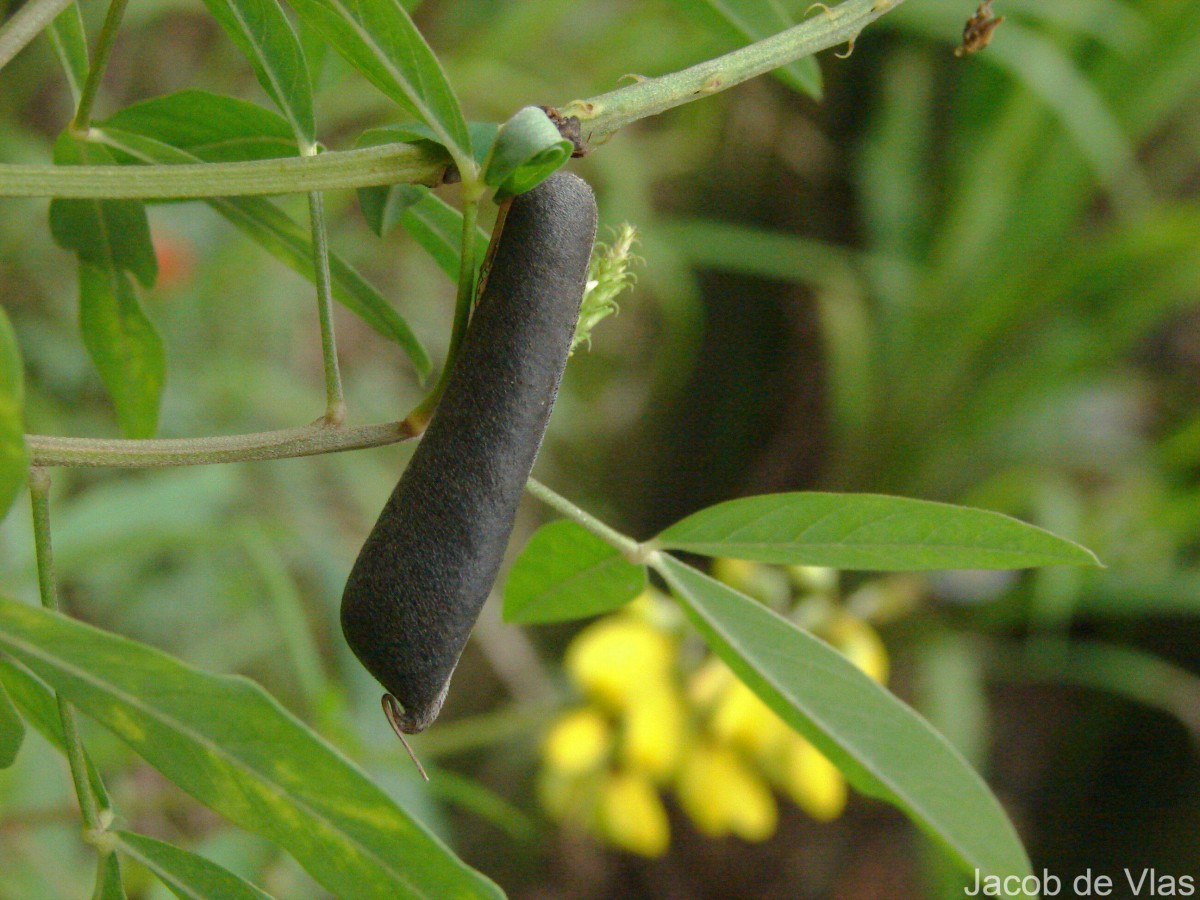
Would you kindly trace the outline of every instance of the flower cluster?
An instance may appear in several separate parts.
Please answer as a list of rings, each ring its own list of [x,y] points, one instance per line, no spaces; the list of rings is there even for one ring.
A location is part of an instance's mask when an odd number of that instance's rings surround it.
[[[715,837],[734,835],[748,841],[763,841],[775,832],[778,817],[777,796],[783,795],[820,822],[838,818],[846,804],[847,788],[843,776],[819,750],[785,723],[721,661],[693,642],[674,603],[652,589],[619,612],[593,622],[576,636],[567,650],[564,668],[583,701],[556,718],[543,740],[540,798],[550,815],[581,826],[614,846],[648,857],[660,856],[669,848],[670,830],[663,795],[669,791],[700,832]],[[808,567],[779,568],[732,560],[717,560],[714,576],[770,605],[821,636],[881,683],[886,681],[888,663],[885,648],[871,624],[837,601],[837,573]]]

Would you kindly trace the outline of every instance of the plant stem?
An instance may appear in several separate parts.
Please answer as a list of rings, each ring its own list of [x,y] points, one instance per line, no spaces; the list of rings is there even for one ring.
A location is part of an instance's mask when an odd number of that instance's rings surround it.
[[[72,125],[73,130],[84,131],[89,127],[92,108],[110,57],[115,38],[126,8],[128,0],[111,0],[107,13],[98,38],[87,77]]]
[[[414,410],[403,420],[419,433],[424,431],[448,383],[455,361],[469,322],[476,287],[475,252],[476,227],[481,190],[477,185],[469,192],[464,184],[461,247],[454,319],[450,341],[444,366],[434,387]]]
[[[726,89],[795,60],[855,39],[864,27],[901,4],[904,0],[848,0],[830,9],[814,3],[805,21],[784,31],[724,55],[664,76],[647,79],[586,100],[577,100],[559,108],[562,114],[577,116],[583,124],[589,142],[601,139],[634,121]]]
[[[78,438],[38,435],[25,435],[34,466],[141,468],[211,464],[299,457],[388,445],[410,439],[418,434],[404,422],[390,422],[350,428],[330,428],[322,421],[311,425],[274,431],[204,438],[139,440]]]
[[[347,413],[338,361],[333,319],[333,304],[327,235],[324,216],[322,193],[313,191],[309,195],[309,203],[314,271],[324,370],[326,400],[325,423],[331,426],[339,426]]]
[[[58,610],[57,587],[51,540],[49,498],[50,480],[49,473],[43,468],[35,466],[29,471],[29,486],[31,499],[33,530],[39,589],[42,605],[51,610]],[[86,832],[90,834],[99,834],[103,829],[95,797],[89,784],[83,748],[74,708],[56,693],[66,753]]]
[[[304,157],[299,156],[243,162],[166,165],[67,166],[0,164],[0,196],[80,198],[199,198],[281,194],[402,183],[440,185],[448,162],[445,153],[427,143],[420,145],[392,144]]]
[[[527,481],[526,488],[535,497],[622,552],[632,563],[641,564],[644,560],[647,548],[633,539],[615,530],[532,477]]]
[[[0,165],[0,196],[52,196],[64,198],[180,198],[274,194],[399,183],[439,184],[449,161],[445,152],[426,143],[418,145],[397,144],[322,154],[312,157],[195,165],[99,166]],[[628,123],[726,89],[789,62],[853,40],[866,25],[900,5],[905,0],[848,0],[829,10],[818,9],[805,22],[756,43],[673,74],[647,80],[559,108],[564,114],[577,115],[584,122],[590,142],[602,139]],[[6,31],[0,30],[0,65],[3,61]],[[32,0],[33,4],[48,3],[52,0]]]
[[[7,65],[11,60],[55,19],[74,0],[32,0],[18,10],[0,29],[0,69]]]

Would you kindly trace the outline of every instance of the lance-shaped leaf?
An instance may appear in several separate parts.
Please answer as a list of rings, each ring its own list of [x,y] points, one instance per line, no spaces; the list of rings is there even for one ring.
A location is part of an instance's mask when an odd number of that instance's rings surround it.
[[[127,900],[127,895],[124,888],[119,859],[115,853],[110,853],[99,860],[100,868],[97,889],[94,897],[98,900]]]
[[[290,4],[305,23],[319,33],[357,70],[408,113],[427,125],[437,141],[445,147],[460,168],[472,164],[471,138],[459,104],[439,62],[398,0],[289,0]]]
[[[876,495],[816,493],[783,493],[732,500],[704,509],[666,529],[656,540],[661,546],[709,556],[721,556],[779,564],[800,564],[864,570],[1005,569],[1055,565],[1100,565],[1094,555],[1085,548],[1036,527],[995,512],[926,501]]]
[[[66,76],[73,100],[77,106],[89,69],[89,55],[83,21],[78,3],[73,2],[55,18],[46,31]]]
[[[101,127],[152,138],[162,144],[184,151],[205,162],[235,162],[295,156],[299,151],[295,135],[283,117],[257,104],[229,96],[189,89],[140,102],[121,109],[102,123]],[[111,146],[120,162],[144,161],[121,153],[120,148]]]
[[[174,783],[236,823],[283,846],[321,885],[336,896],[365,898],[424,897],[499,897],[497,887],[467,866],[342,755],[283,708],[258,685],[244,678],[205,673],[150,647],[92,627],[50,611],[0,598],[0,648],[21,661],[80,709],[109,728]]]
[[[50,208],[51,231],[57,243],[65,249],[74,251],[82,261],[114,270],[130,272],[145,286],[152,286],[157,276],[157,263],[143,203],[132,200],[73,199],[53,199]],[[92,142],[80,140],[65,132],[57,139],[54,150],[54,162],[58,165],[114,165],[116,161],[108,149]]]
[[[6,313],[0,308],[0,520],[6,515],[26,478],[29,462],[29,456],[23,433],[24,378],[22,359],[15,335]]]
[[[504,593],[503,617],[506,621],[527,624],[565,621],[612,611],[637,597],[646,587],[645,567],[628,562],[619,551],[570,520],[561,520],[547,524],[536,531],[509,571]]]
[[[157,430],[159,407],[165,379],[166,361],[162,341],[150,320],[144,314],[129,276],[123,271],[82,261],[79,265],[80,299],[80,322],[84,343],[99,372],[112,401],[123,432],[133,438],[151,438]]]
[[[203,857],[162,841],[128,831],[119,830],[112,833],[121,852],[137,861],[154,873],[172,893],[183,900],[203,900],[207,898],[220,898],[224,900],[270,900],[270,895],[244,879]]]
[[[303,51],[290,22],[276,0],[205,0],[205,5],[251,63],[260,84],[288,121],[297,140],[311,146],[315,141],[315,125],[310,78]]]
[[[984,876],[1030,875],[1030,864],[1021,843],[998,801],[957,751],[921,717],[830,646],[803,631],[763,605],[663,553],[654,564],[710,647],[771,709],[821,750],[859,791],[898,806],[965,871],[977,870]]]
[[[0,769],[8,768],[13,764],[24,740],[25,730],[24,722],[4,687],[0,681]]]
[[[267,158],[292,155],[297,147],[285,121],[274,113],[244,101],[198,91],[186,91],[127,108],[93,131],[94,139],[103,142],[122,163],[173,164]],[[311,281],[313,270],[310,232],[271,201],[256,197],[208,198],[206,202],[283,263]],[[334,298],[384,336],[400,344],[421,377],[430,371],[430,358],[406,322],[371,284],[337,253],[329,255]]]
[[[66,753],[58,702],[48,688],[27,672],[6,658],[0,658],[0,682],[6,690],[10,698],[23,714],[24,718],[49,742],[61,752]],[[104,784],[85,747],[84,760],[93,794],[101,811],[111,810],[112,804]]]

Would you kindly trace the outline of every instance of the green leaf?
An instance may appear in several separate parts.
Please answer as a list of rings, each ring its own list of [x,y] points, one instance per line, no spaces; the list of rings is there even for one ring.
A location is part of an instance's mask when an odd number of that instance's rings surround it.
[[[185,90],[137,103],[122,109],[102,123],[101,128],[141,135],[192,155],[195,161],[214,162],[232,162],[296,156],[299,150],[293,131],[285,119],[262,106],[240,99],[198,90]],[[122,162],[144,160],[121,152],[121,147],[108,144]]]
[[[402,6],[395,0],[289,0],[291,6],[306,23],[325,38],[351,65],[409,114],[429,126],[438,142],[444,146],[460,168],[470,165],[472,159],[470,134],[458,102],[439,62]]]
[[[255,197],[208,198],[207,203],[283,263],[309,280],[313,280],[311,233],[269,200]],[[377,290],[338,254],[330,254],[334,298],[379,333],[400,345],[421,377],[426,377],[432,368],[428,354],[407,323]],[[194,163],[204,161],[189,151],[170,146],[145,135],[106,127],[93,130],[95,137],[114,149],[122,161],[165,164]],[[195,136],[204,142],[200,151],[209,154],[226,152],[233,146],[263,150],[277,143],[229,140],[224,142],[211,130]],[[123,123],[151,128],[154,118],[148,117],[140,122],[121,119]]]
[[[22,712],[25,719],[49,742],[65,755],[65,745],[58,703],[51,691],[27,672],[5,658],[0,657],[0,682],[6,690],[10,698]],[[111,810],[112,804],[104,784],[85,747],[84,759],[93,793],[101,810]]]
[[[494,142],[484,176],[485,183],[497,189],[497,198],[519,194],[530,190],[567,162],[573,151],[572,143],[562,137],[558,129],[541,108],[530,106],[517,111],[500,129]]]
[[[419,202],[414,203],[405,208],[399,217],[399,222],[421,247],[425,249],[447,276],[453,279],[457,277],[461,252],[462,214],[428,189],[424,189],[424,195]],[[486,255],[489,237],[486,231],[479,228],[477,238],[474,242],[477,269],[481,266]]]
[[[315,125],[310,78],[303,51],[290,22],[276,0],[205,0],[206,7],[251,63],[260,84],[288,120],[293,134],[302,144],[310,146],[315,143]]]
[[[244,678],[207,674],[148,646],[100,630],[56,613],[0,598],[0,647],[23,662],[80,709],[106,726],[178,786],[239,825],[267,837],[286,850],[333,895],[358,898],[431,897],[500,897],[498,888],[457,859],[449,849],[400,808],[347,759],[288,712],[256,684]]]
[[[127,896],[121,875],[119,859],[115,853],[110,853],[98,859],[99,868],[97,890],[94,896],[100,900],[126,900]]]
[[[13,764],[23,742],[25,733],[25,724],[4,687],[0,681],[0,769],[6,769]]]
[[[527,624],[572,620],[611,611],[634,599],[646,588],[646,568],[627,562],[619,551],[570,520],[559,520],[538,528],[511,568],[505,586],[503,616],[506,621]]]
[[[744,45],[763,39],[798,24],[776,0],[708,0],[698,3],[693,0],[676,0],[676,6],[706,24],[711,31],[731,44]],[[821,71],[815,57],[809,56],[786,64],[772,72],[780,81],[804,95],[820,101],[823,92]]]
[[[89,56],[85,31],[78,2],[72,2],[55,18],[46,31],[66,76],[73,100],[77,106],[89,69]]]
[[[6,313],[0,307],[0,521],[7,514],[18,492],[25,482],[29,465],[29,456],[23,432],[24,386],[23,364],[16,337]]]
[[[144,314],[131,281],[125,272],[81,261],[79,265],[80,297],[80,322],[84,343],[99,372],[113,403],[122,431],[130,438],[151,438],[157,429],[160,402],[165,379],[166,361],[162,341],[150,320]]]
[[[167,843],[135,833],[119,830],[110,833],[116,838],[118,848],[126,855],[139,862],[159,878],[168,889],[182,900],[204,900],[209,897],[228,900],[269,900],[270,896],[249,882],[205,858]]]
[[[157,273],[157,263],[144,207],[140,201],[126,200],[98,200],[54,199],[50,206],[50,224],[55,241],[64,248],[76,252],[81,261],[119,271],[129,271],[146,287],[153,286]],[[59,165],[115,165],[116,161],[108,149],[92,142],[78,140],[67,132],[57,139],[54,150],[54,162]]]
[[[720,503],[688,517],[665,530],[657,539],[663,547],[710,556],[722,556],[779,564],[798,564],[880,571],[970,568],[1007,569],[1054,565],[1101,565],[1089,550],[1043,530],[995,512],[926,501],[867,494],[785,493],[751,497]]]
[[[655,565],[711,648],[769,707],[822,751],[859,791],[893,804],[949,853],[963,870],[1001,876],[1030,874],[1030,863],[1012,826],[996,798],[956,750],[921,717],[832,648],[759,603],[663,553]]]

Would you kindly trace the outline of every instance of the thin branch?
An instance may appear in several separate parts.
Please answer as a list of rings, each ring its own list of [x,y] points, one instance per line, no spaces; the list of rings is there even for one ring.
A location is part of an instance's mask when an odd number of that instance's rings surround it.
[[[811,5],[806,20],[787,30],[734,51],[674,73],[644,80],[586,100],[578,100],[559,108],[562,114],[580,117],[588,142],[598,141],[634,121],[724,90],[793,61],[845,43],[852,43],[864,27],[900,5],[905,0],[847,0],[831,9],[818,2]]]
[[[58,610],[58,596],[51,538],[49,500],[50,476],[44,469],[35,467],[30,470],[29,478],[34,540],[39,589],[42,605],[49,610]],[[88,834],[99,834],[103,828],[96,799],[89,782],[82,741],[80,737],[74,708],[56,692],[65,749],[85,829]]]
[[[95,49],[92,55],[92,60],[73,122],[72,127],[77,130],[84,130],[90,125],[92,108],[107,66],[117,32],[129,0],[111,0]]]
[[[631,563],[640,564],[644,561],[647,548],[633,539],[617,531],[556,492],[531,477],[527,482],[526,488],[534,497],[553,508],[585,529],[620,551]]]
[[[324,153],[314,157],[196,165],[98,166],[0,165],[0,196],[52,196],[64,198],[182,198],[276,194],[402,183],[439,185],[449,161],[445,151],[430,145],[391,144],[357,150]],[[852,41],[864,27],[901,4],[904,0],[848,0],[830,9],[816,3],[805,22],[756,43],[673,74],[650,79],[559,108],[562,112],[581,117],[590,141],[598,141],[631,122],[726,89],[792,61]]]
[[[350,428],[331,428],[322,423],[296,428],[265,432],[205,438],[136,440],[79,438],[38,435],[26,435],[34,466],[143,468],[210,464],[299,457],[388,445],[407,440],[421,433],[405,420]]]
[[[176,199],[282,194],[403,183],[440,185],[449,159],[435,145],[390,144],[347,151],[330,152],[308,157],[292,157],[244,162],[167,165],[69,166],[0,164],[0,197],[121,198],[137,199],[172,198]]]
[[[327,235],[321,192],[310,192],[309,202],[314,274],[323,360],[326,400],[325,423],[331,426],[339,426],[345,418],[346,406],[338,361],[333,318],[333,304]]]

